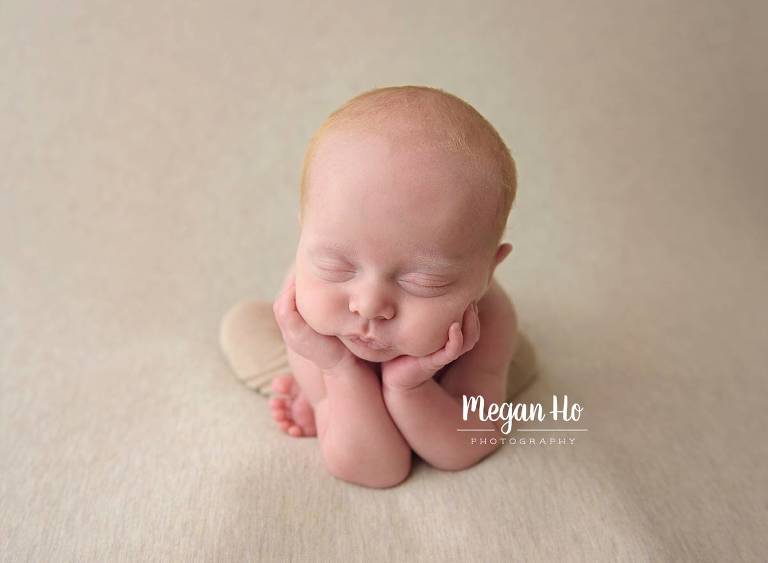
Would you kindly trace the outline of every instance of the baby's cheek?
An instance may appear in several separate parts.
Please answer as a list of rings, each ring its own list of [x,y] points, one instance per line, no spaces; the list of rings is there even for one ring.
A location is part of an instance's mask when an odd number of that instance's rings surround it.
[[[334,335],[337,331],[334,320],[338,318],[338,297],[321,285],[308,280],[297,278],[296,301],[298,311],[311,328],[321,334]]]
[[[452,322],[456,321],[456,314],[449,308],[442,308],[438,310],[432,309],[427,311],[415,312],[410,328],[410,337],[407,339],[413,344],[413,351],[409,352],[410,355],[423,356],[433,353],[443,347],[447,341],[448,337],[448,330]]]

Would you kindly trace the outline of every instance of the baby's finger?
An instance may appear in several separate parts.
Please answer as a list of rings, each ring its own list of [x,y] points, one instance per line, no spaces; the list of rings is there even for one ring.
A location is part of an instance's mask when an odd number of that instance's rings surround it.
[[[278,324],[282,330],[286,330],[293,334],[296,334],[304,330],[306,326],[306,322],[297,310],[295,281],[291,281],[275,303],[275,314]]]
[[[290,308],[290,303],[289,303],[291,296],[289,292],[290,284],[287,284],[276,298],[273,304],[273,310],[276,321],[280,324],[285,316],[285,312]]]
[[[467,313],[465,315],[463,328],[464,338],[464,345],[462,351],[464,353],[472,349],[479,339],[480,331],[480,324],[477,304],[473,303],[468,309]]]
[[[449,363],[458,357],[463,345],[463,335],[460,326],[458,322],[454,322],[449,328],[449,337],[445,346],[433,354],[430,358],[432,362],[436,364],[438,369],[443,366]]]
[[[273,304],[273,311],[276,317],[285,307],[286,300],[290,299],[291,297],[289,290],[293,284],[291,278],[288,278],[280,291]]]

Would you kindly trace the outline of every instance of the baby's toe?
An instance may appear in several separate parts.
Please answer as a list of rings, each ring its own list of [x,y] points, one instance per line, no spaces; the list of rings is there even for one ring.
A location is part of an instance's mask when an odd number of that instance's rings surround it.
[[[284,374],[275,377],[272,382],[271,387],[272,391],[282,394],[287,394],[291,391],[292,387],[293,380],[293,376],[289,374]]]
[[[287,408],[286,399],[282,397],[272,397],[269,401],[269,405],[273,410],[278,409],[283,409]]]
[[[272,415],[274,420],[278,422],[287,421],[292,421],[287,410],[277,410],[277,409],[272,411]]]

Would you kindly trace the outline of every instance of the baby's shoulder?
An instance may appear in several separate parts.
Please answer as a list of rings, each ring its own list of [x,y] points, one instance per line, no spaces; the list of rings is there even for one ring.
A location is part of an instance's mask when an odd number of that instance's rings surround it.
[[[517,316],[513,302],[505,288],[494,277],[485,293],[478,302],[478,310],[482,326],[487,322],[495,323],[502,322],[516,324]]]

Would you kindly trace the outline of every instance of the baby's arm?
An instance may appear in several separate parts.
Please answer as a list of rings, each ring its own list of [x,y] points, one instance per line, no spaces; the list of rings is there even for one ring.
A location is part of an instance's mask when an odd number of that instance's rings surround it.
[[[365,486],[379,488],[394,486],[404,480],[411,471],[412,450],[394,423],[384,404],[380,382],[376,374],[370,366],[352,356],[349,360],[332,369],[322,371],[327,394],[315,407],[319,438],[326,465],[333,475],[343,480]]]
[[[476,413],[469,412],[467,422],[462,420],[462,398],[451,394],[433,379],[429,379],[414,389],[403,389],[383,384],[383,395],[386,406],[395,423],[413,450],[425,461],[436,468],[446,470],[460,470],[470,467],[497,449],[501,443],[500,422],[481,421]],[[457,363],[449,367],[445,375],[451,374],[467,380],[471,378],[475,387],[470,395],[483,395],[486,402],[503,402],[503,394],[495,390],[502,388],[501,373],[481,372],[475,369],[464,371],[461,365]],[[483,429],[477,432],[459,431],[460,428]],[[478,443],[472,444],[471,437],[479,438]]]
[[[481,336],[473,348],[448,365],[439,383],[432,378],[413,388],[388,384],[387,378],[383,378],[383,393],[387,409],[405,438],[417,454],[434,467],[449,470],[457,470],[470,467],[497,449],[501,443],[499,439],[504,436],[500,431],[501,422],[480,421],[476,413],[469,412],[467,422],[462,419],[463,395],[472,396],[483,395],[486,405],[505,401],[507,371],[516,344],[517,332],[517,321],[514,309],[507,297],[497,293],[486,296],[478,305],[482,327]],[[479,432],[458,432],[458,428],[486,429]],[[477,443],[472,444],[472,437],[478,438]],[[492,445],[490,438],[497,438]],[[497,287],[494,291],[504,291]]]
[[[322,379],[324,386],[324,397],[314,393],[307,395],[314,409],[321,450],[326,467],[337,478],[360,485],[380,488],[394,485],[405,479],[410,471],[412,452],[392,420],[384,405],[378,376],[367,363],[354,356],[337,337],[322,335],[314,331],[297,311],[295,304],[295,280],[289,273],[282,293],[274,303],[274,313],[284,339],[295,378],[298,382]]]

